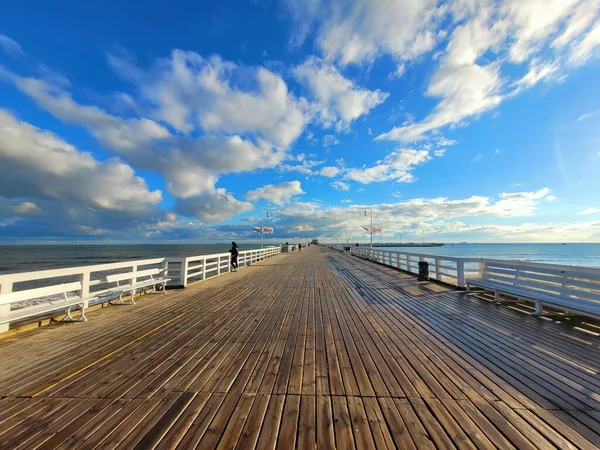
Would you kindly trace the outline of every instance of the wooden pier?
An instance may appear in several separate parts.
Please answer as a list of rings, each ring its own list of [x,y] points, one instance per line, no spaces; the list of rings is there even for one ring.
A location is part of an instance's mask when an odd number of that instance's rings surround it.
[[[567,448],[594,449],[600,445],[600,338],[573,325],[530,316],[505,305],[498,306],[435,282],[419,282],[411,275],[358,258],[312,246],[299,252],[285,253],[242,270],[162,295],[146,295],[136,305],[116,306],[89,312],[90,322],[54,325],[0,339],[0,449],[73,448],[289,449],[414,448]]]

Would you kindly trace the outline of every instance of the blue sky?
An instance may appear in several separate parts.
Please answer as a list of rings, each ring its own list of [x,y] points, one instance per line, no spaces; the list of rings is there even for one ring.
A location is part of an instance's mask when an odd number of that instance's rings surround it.
[[[252,230],[268,210],[276,242],[296,237],[366,241],[364,209],[372,206],[375,223],[383,228],[381,239],[452,241],[491,242],[600,242],[600,2],[596,0],[334,0],[225,1],[205,4],[189,1],[64,1],[59,9],[39,0],[7,1],[0,16],[0,242],[72,241],[140,242],[249,240],[258,236]]]

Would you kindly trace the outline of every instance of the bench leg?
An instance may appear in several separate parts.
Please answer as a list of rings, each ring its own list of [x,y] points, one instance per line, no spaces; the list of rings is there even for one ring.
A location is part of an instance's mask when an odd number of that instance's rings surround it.
[[[494,291],[494,302],[496,303],[500,303],[499,293],[498,291]]]
[[[66,317],[61,320],[61,321],[66,322],[83,322],[87,321],[87,319],[85,315],[85,306],[83,303],[79,305],[81,308],[81,312],[79,318],[74,318],[72,315],[72,306],[68,308],[66,313]]]
[[[536,301],[535,304],[535,310],[534,315],[539,316],[544,314],[543,310],[543,306],[542,302],[538,301]]]
[[[132,290],[131,293],[131,297],[130,301],[127,302],[123,300],[123,295],[128,291],[124,291],[120,292],[118,300],[114,302],[110,301],[109,303],[112,305],[124,305],[131,304],[135,305],[134,296],[136,290]]]

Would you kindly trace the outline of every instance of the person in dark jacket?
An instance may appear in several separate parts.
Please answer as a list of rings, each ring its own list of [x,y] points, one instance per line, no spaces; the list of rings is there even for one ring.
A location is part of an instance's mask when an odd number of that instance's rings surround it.
[[[231,254],[231,261],[230,263],[233,270],[233,271],[237,271],[238,269],[238,260],[239,252],[237,244],[234,242],[232,242],[232,247],[229,251]]]

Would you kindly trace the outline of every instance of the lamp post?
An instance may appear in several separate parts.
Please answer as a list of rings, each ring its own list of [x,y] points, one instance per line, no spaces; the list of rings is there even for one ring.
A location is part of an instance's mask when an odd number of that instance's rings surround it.
[[[367,215],[367,210],[371,211],[370,212],[371,219],[370,236],[370,246],[371,250],[373,246],[373,212],[371,207],[367,207],[364,212],[364,216],[366,217]]]
[[[264,231],[263,220],[263,216],[261,213],[261,249],[263,249],[264,243]],[[261,210],[264,212],[266,212],[266,217],[268,218],[270,217],[270,213],[264,208]]]

